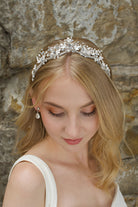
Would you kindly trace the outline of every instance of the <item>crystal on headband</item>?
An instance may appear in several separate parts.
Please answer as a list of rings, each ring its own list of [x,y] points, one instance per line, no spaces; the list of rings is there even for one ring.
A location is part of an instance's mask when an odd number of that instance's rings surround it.
[[[92,48],[82,42],[76,41],[75,41],[71,38],[68,37],[67,39],[63,39],[65,40],[61,43],[59,43],[54,46],[49,46],[47,50],[45,51],[41,50],[41,51],[36,57],[36,63],[33,68],[32,73],[32,81],[34,81],[35,75],[36,73],[42,65],[47,64],[45,63],[49,60],[58,58],[63,55],[70,52],[79,54],[80,55],[84,57],[93,59],[94,61],[100,65],[102,70],[104,70],[109,77],[110,77],[110,70],[108,66],[103,60],[102,51],[98,49]]]

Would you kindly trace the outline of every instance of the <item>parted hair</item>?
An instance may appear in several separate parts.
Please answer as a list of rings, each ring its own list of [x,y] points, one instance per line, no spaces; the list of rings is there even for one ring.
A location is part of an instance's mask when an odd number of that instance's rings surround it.
[[[76,80],[85,88],[87,92],[94,102],[96,107],[99,119],[99,128],[96,134],[91,139],[89,142],[89,163],[92,159],[96,164],[97,168],[94,174],[97,186],[102,189],[108,191],[114,184],[115,179],[120,169],[122,164],[120,152],[120,144],[123,138],[124,134],[124,112],[123,103],[120,95],[112,80],[111,80],[94,60],[80,56],[79,54],[72,53],[68,53],[56,59],[50,60],[37,71],[36,76],[32,83],[31,75],[24,99],[24,108],[17,120],[18,132],[16,147],[19,154],[22,155],[28,151],[34,145],[42,140],[47,137],[47,133],[42,121],[40,117],[39,121],[35,119],[35,107],[32,102],[32,97],[35,97],[37,99],[37,103],[43,99],[43,96],[48,87],[52,84],[54,84],[54,80],[67,72],[70,76]],[[89,46],[97,49],[97,47],[91,42],[85,39],[76,39],[75,41],[83,42]],[[52,43],[51,45],[57,44],[59,40],[61,43],[62,41],[61,39]],[[66,67],[68,60],[68,72]],[[104,59],[105,63],[107,61]]]

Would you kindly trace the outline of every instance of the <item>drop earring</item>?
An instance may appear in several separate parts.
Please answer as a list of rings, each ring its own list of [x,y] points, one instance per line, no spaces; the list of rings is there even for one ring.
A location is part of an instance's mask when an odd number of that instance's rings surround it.
[[[40,111],[39,113],[40,108],[38,107],[37,106],[37,111],[35,117],[36,119],[40,119]]]

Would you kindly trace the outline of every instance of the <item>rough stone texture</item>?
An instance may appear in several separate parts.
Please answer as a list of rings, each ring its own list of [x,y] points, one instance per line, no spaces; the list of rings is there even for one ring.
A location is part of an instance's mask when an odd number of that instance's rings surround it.
[[[136,202],[137,202],[136,199],[137,199],[136,196],[131,196],[127,195],[129,196],[124,196],[125,200],[127,203],[127,207],[137,207],[138,206]]]
[[[122,173],[121,171],[117,179],[118,184],[119,183],[121,191],[124,194],[122,195],[127,195],[131,194],[135,195],[138,190],[138,185],[134,185],[136,184],[136,177],[138,172],[138,168],[137,161],[136,159],[130,159],[129,161],[129,159],[124,161],[124,170]]]
[[[137,125],[138,121],[138,71],[137,32],[138,4],[136,0],[84,0],[69,0],[38,0],[11,0],[1,0],[0,3],[0,106],[0,193],[0,207],[2,202],[9,171],[16,157],[11,154],[14,143],[16,131],[14,124],[14,119],[23,107],[22,102],[22,98],[27,82],[31,64],[34,60],[37,53],[48,41],[69,36],[80,37],[85,37],[91,40],[99,46],[104,52],[113,70],[113,80],[121,93],[125,104],[126,118],[126,139],[131,151],[127,147],[123,142],[121,148],[122,152],[122,156],[126,165],[130,168],[118,176],[118,180],[121,190],[125,197],[128,207],[134,207],[138,206],[136,175],[137,171],[136,167],[137,161],[132,155],[131,150],[136,158],[138,155],[138,129]]]
[[[129,149],[125,144],[125,143],[122,144],[123,148],[122,154],[123,158],[128,158],[132,156],[132,151],[135,156],[137,156],[138,154],[138,108],[138,67],[136,66],[113,66],[112,68],[113,74],[113,78],[117,87],[121,93],[124,101],[124,105],[126,114],[126,134],[125,138],[129,147]]]

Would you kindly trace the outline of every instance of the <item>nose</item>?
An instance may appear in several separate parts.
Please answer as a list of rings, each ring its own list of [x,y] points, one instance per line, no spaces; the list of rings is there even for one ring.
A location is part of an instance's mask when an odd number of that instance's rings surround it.
[[[71,118],[70,116],[65,124],[65,130],[66,138],[73,139],[80,138],[80,125],[79,121],[76,116],[71,116]]]

